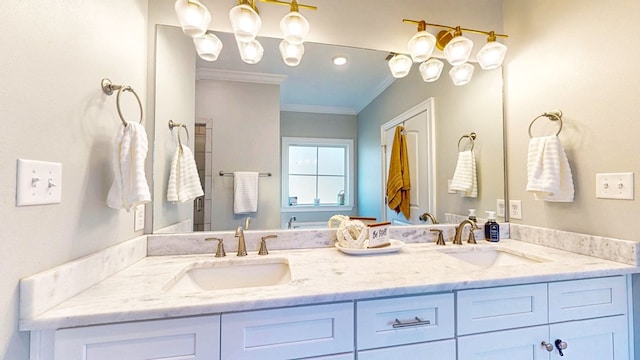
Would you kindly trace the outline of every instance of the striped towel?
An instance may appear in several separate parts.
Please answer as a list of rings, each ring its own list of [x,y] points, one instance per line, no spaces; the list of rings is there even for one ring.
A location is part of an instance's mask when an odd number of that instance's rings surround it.
[[[257,211],[258,201],[258,184],[259,172],[234,172],[234,214],[242,214]]]
[[[553,202],[572,202],[574,198],[574,187],[571,169],[566,154],[558,137],[554,136],[536,137],[531,139],[529,143],[528,153],[527,170],[528,180],[526,191],[534,193],[535,199]]]
[[[478,191],[475,156],[472,150],[468,150],[459,152],[456,166],[452,180],[449,186],[449,190],[460,193],[464,197],[477,197]]]
[[[204,194],[193,154],[191,150],[185,145],[177,147],[170,168],[170,173],[167,192],[167,200],[185,202],[192,200]]]
[[[112,208],[117,209],[125,209],[128,211],[133,207],[139,204],[146,203],[151,201],[150,191],[148,185],[145,174],[145,162],[148,150],[148,142],[144,126],[138,123],[130,122],[125,126],[120,126],[115,138],[114,143],[112,162],[114,177],[112,184],[107,197],[107,205]]]

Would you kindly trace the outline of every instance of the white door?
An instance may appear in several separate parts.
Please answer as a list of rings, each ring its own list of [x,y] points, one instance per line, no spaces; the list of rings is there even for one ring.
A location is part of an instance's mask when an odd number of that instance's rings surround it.
[[[433,98],[421,103],[381,126],[382,164],[382,178],[384,206],[383,212],[386,221],[391,221],[393,225],[412,224],[419,224],[419,216],[424,212],[435,213],[435,175],[434,128],[434,109]],[[410,218],[408,219],[401,213],[396,214],[394,210],[387,208],[386,187],[391,152],[396,126],[403,126],[405,130],[405,136],[407,147],[411,186],[410,193]]]

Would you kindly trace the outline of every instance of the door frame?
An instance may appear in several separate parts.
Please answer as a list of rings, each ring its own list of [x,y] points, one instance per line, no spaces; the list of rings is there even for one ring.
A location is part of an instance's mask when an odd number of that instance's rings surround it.
[[[414,106],[408,110],[381,125],[380,130],[381,158],[382,200],[383,200],[381,213],[382,221],[387,221],[386,209],[387,205],[386,190],[387,177],[386,162],[386,139],[385,132],[403,123],[407,120],[423,112],[427,112],[427,142],[426,147],[428,154],[427,176],[429,197],[428,206],[430,213],[436,213],[436,188],[437,190],[436,181],[435,132],[435,101],[432,96],[424,101]]]

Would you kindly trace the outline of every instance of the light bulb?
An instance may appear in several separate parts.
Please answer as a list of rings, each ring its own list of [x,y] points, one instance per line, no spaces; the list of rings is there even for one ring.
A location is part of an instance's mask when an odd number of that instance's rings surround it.
[[[283,38],[292,44],[299,44],[303,43],[308,33],[309,29],[309,23],[306,18],[296,11],[292,11],[286,15],[281,19],[280,26],[281,30],[283,34]]]
[[[242,42],[238,41],[238,47],[240,52],[241,58],[245,63],[251,64],[255,64],[259,62],[262,58],[264,51],[264,47],[263,49],[262,45],[255,39],[249,42]]]
[[[481,49],[476,56],[478,62],[483,70],[490,70],[495,69],[501,66],[503,62],[507,49],[506,45],[495,41],[488,41]]]
[[[335,64],[333,65],[341,66],[345,65],[348,61],[348,59],[344,56],[339,55],[334,57],[333,56],[332,62]]]
[[[455,66],[449,71],[449,74],[455,86],[460,86],[465,85],[470,82],[474,71],[474,65],[467,63],[461,65]]]
[[[461,35],[460,36],[456,36],[445,46],[444,51],[445,56],[447,60],[451,65],[455,66],[463,64],[467,62],[473,47],[473,42],[469,39]]]
[[[296,66],[300,63],[304,53],[304,46],[301,44],[291,44],[286,40],[282,40],[279,46],[280,53],[286,65],[291,66]]]
[[[204,35],[211,21],[211,15],[207,8],[203,4],[196,0],[177,0],[174,5],[174,9],[178,18],[180,24],[184,33],[189,36],[194,37],[200,37]]]
[[[439,79],[442,72],[444,66],[443,62],[435,58],[432,58],[419,65],[419,70],[424,81],[427,82],[433,82]]]
[[[261,19],[255,10],[248,5],[242,4],[232,8],[229,14],[230,19],[232,24],[232,28],[237,41],[248,42],[254,40],[261,27]]]
[[[212,33],[208,32],[204,36],[197,38],[193,39],[198,55],[203,59],[207,61],[216,61],[223,47],[223,44],[219,38]]]
[[[436,43],[436,39],[433,35],[426,31],[419,31],[409,40],[408,44],[408,48],[412,58],[414,62],[422,62],[430,58],[433,52]]]
[[[404,77],[408,75],[411,69],[412,61],[408,56],[401,54],[396,54],[390,59],[388,64],[392,74],[396,78],[400,78]]]

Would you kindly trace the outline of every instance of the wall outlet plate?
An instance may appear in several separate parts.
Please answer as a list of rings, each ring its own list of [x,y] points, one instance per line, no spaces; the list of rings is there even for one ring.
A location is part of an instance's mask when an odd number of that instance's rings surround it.
[[[503,199],[497,199],[496,206],[496,216],[499,217],[505,217],[505,200]]]
[[[510,219],[522,219],[522,205],[521,200],[509,200],[509,207]]]
[[[145,213],[145,206],[144,204],[140,204],[135,207],[134,216],[134,231],[139,231],[144,229]]]
[[[596,173],[596,198],[607,199],[619,199],[634,200],[634,173],[630,172],[631,173]]]
[[[60,163],[20,159],[17,159],[16,206],[22,206],[60,203],[62,191],[62,164]]]

